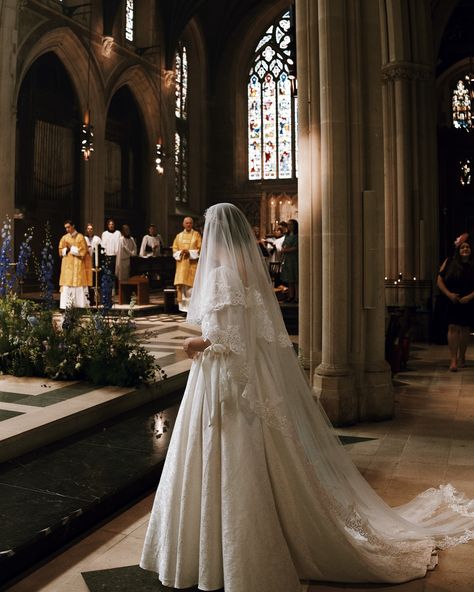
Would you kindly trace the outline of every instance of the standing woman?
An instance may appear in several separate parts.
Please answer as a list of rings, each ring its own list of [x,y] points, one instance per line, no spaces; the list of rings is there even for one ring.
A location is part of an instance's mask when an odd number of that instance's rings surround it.
[[[442,265],[437,280],[437,284],[439,288],[448,299],[447,317],[448,323],[448,344],[450,352],[450,363],[449,370],[454,373],[459,368],[465,367],[465,359],[470,331],[470,327],[474,325],[474,262],[468,233],[464,233],[456,239],[454,256],[445,260]]]
[[[285,237],[281,251],[283,258],[280,277],[281,281],[288,284],[288,298],[287,302],[298,302],[298,222],[291,218],[288,222],[288,232]]]

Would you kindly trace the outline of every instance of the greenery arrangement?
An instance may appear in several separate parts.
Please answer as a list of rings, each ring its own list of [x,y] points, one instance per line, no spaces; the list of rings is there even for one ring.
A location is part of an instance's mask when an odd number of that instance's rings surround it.
[[[142,344],[151,334],[141,334],[139,343],[133,320],[133,301],[127,315],[117,316],[108,316],[112,303],[112,279],[104,274],[102,289],[107,292],[102,298],[104,304],[99,310],[91,309],[86,311],[70,308],[61,315],[53,311],[53,286],[52,282],[53,264],[51,237],[48,228],[39,260],[35,259],[35,266],[42,293],[42,301],[38,303],[19,297],[17,291],[25,275],[31,251],[32,228],[28,230],[19,251],[19,258],[16,264],[12,262],[11,222],[7,219],[2,228],[2,244],[0,248],[0,372],[17,376],[37,376],[65,380],[88,380],[98,385],[130,386],[167,377],[153,357]]]

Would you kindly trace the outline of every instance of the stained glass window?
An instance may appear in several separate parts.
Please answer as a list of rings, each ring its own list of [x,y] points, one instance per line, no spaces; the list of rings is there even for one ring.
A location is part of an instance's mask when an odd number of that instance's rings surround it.
[[[175,59],[175,77],[176,81],[175,90],[176,101],[175,106],[175,114],[177,118],[183,119],[187,119],[187,102],[188,80],[188,72],[187,53],[186,46],[180,44]]]
[[[128,41],[133,42],[134,38],[134,0],[126,0],[125,19],[125,37]]]
[[[188,123],[187,119],[188,79],[188,57],[186,46],[180,42],[175,57],[175,112],[176,122],[175,145],[175,191],[176,201],[184,202],[188,202]]]
[[[467,158],[459,162],[460,169],[458,174],[460,174],[459,178],[461,186],[467,186],[471,185],[472,177],[472,168],[471,159]]]
[[[296,149],[295,139],[297,120],[297,103],[294,91],[296,80],[291,79],[295,69],[295,59],[292,40],[293,33],[289,10],[279,18],[277,22],[269,27],[257,45],[252,66],[249,73],[248,92],[248,176],[250,180],[273,179],[291,179],[297,176]]]
[[[474,125],[472,109],[472,102],[474,99],[474,76],[468,74],[462,79],[458,80],[456,87],[453,92],[452,99],[453,124],[455,128],[469,131]]]

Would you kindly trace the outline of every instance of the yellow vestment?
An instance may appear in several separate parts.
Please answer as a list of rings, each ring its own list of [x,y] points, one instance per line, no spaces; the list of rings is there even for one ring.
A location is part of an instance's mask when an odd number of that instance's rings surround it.
[[[59,255],[62,259],[61,266],[61,272],[59,282],[60,286],[79,287],[83,287],[89,285],[88,280],[85,259],[88,250],[86,242],[83,235],[79,233],[72,235],[68,233],[61,238],[59,245]],[[71,253],[71,247],[77,247],[77,254]],[[69,248],[67,254],[63,255],[63,248]]]
[[[191,287],[193,286],[201,244],[201,235],[195,229],[190,232],[183,231],[177,235],[173,243],[173,254],[176,260],[176,272],[174,282],[175,285],[181,285]],[[184,250],[188,250],[191,254],[177,258],[179,253]]]

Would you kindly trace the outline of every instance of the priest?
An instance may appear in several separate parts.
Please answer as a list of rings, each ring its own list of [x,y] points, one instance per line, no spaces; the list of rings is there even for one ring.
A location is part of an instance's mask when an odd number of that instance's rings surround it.
[[[60,290],[60,308],[65,309],[71,307],[85,308],[89,306],[88,295],[88,282],[85,258],[88,251],[87,245],[83,235],[77,232],[74,222],[70,220],[66,220],[64,226],[66,233],[61,239],[59,245],[59,255],[61,259]]]
[[[178,306],[180,311],[187,312],[198,261],[201,247],[201,236],[199,232],[193,229],[194,221],[190,216],[183,219],[183,226],[184,230],[177,235],[173,243],[173,256],[176,261],[176,271],[174,283],[177,293]]]

